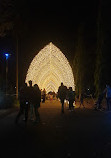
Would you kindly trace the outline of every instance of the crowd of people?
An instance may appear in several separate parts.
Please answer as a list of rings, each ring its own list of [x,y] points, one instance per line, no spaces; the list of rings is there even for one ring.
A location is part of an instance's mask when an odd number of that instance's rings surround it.
[[[40,106],[40,102],[44,103],[46,98],[46,92],[45,88],[40,90],[38,85],[36,83],[33,87],[32,85],[32,81],[30,79],[29,83],[29,87],[25,82],[24,84],[21,88],[19,93],[19,97],[20,107],[18,114],[17,114],[15,122],[18,123],[20,117],[24,114],[24,118],[23,120],[27,123],[28,117],[29,115],[29,119],[34,122],[36,123],[40,122],[40,118],[38,110]],[[60,99],[62,106],[62,113],[64,113],[64,101],[66,98],[69,102],[69,110],[73,110],[74,107],[73,104],[75,100],[75,94],[73,90],[72,91],[72,87],[68,87],[70,88],[68,90],[67,87],[62,84],[64,83],[61,83],[61,85],[58,89],[57,97]]]
[[[75,93],[72,89],[72,87],[69,87],[69,90],[63,83],[62,81],[60,88],[59,86],[58,91],[57,97],[60,99],[62,107],[61,110],[62,108],[62,113],[64,113],[64,101],[67,100],[68,100],[69,104],[69,110],[73,110],[74,107],[73,104],[75,100]]]
[[[24,121],[27,123],[29,112],[29,108],[30,110],[30,120],[36,123],[40,122],[40,118],[38,110],[40,106],[40,102],[46,103],[45,102],[46,96],[46,92],[45,88],[40,90],[38,85],[36,83],[33,87],[32,85],[32,81],[30,79],[29,83],[29,87],[25,82],[22,88],[20,90],[19,97],[20,105],[20,109],[16,117],[16,118],[15,122],[18,123],[19,119],[22,114],[24,114]],[[64,104],[65,100],[67,100],[69,105],[69,110],[72,111],[74,110],[74,105],[73,105],[75,101],[75,91],[73,91],[72,87],[67,88],[62,82],[60,86],[58,87],[57,98],[59,98],[61,103],[61,112],[64,113]],[[104,97],[104,95],[106,95],[107,107],[108,110],[110,110],[111,102],[111,89],[109,85],[106,85],[106,87],[102,93],[99,96],[95,105],[96,105],[95,109],[98,110],[98,109],[102,109],[102,101]],[[81,93],[80,100],[80,107],[83,106],[85,108],[83,100],[84,100],[84,95],[85,94]]]
[[[67,87],[62,84],[64,83],[61,83],[61,85],[58,90],[58,98],[60,99],[62,107],[62,113],[64,113],[64,101],[65,99],[68,100],[69,104],[69,110],[73,110],[74,108],[73,104],[75,100],[75,91],[72,90],[72,86],[71,88],[70,86],[68,90]],[[96,105],[95,108],[97,110],[102,110],[104,109],[102,105],[102,102],[105,97],[106,101],[106,108],[108,111],[111,110],[111,87],[108,85],[106,85],[105,89],[100,93],[97,100],[95,104]],[[80,102],[79,107],[83,106],[84,109],[85,107],[84,102],[85,96],[84,92],[83,94],[82,92],[79,99]]]
[[[29,84],[29,85],[28,87],[26,83],[24,83],[24,84],[20,90],[19,97],[20,105],[20,109],[16,118],[15,122],[18,123],[19,119],[22,114],[26,114],[25,115],[24,121],[27,122],[28,118],[29,107],[30,109],[30,120],[34,121],[35,123],[40,121],[40,117],[39,115],[38,108],[40,107],[41,97],[41,91],[36,83],[33,87],[32,85],[32,81],[30,79]]]

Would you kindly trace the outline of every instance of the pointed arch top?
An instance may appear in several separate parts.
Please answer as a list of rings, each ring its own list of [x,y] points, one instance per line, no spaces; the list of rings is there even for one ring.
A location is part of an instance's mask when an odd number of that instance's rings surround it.
[[[33,85],[37,83],[40,88],[41,89],[45,88],[47,92],[52,91],[58,92],[58,88],[60,85],[62,81],[67,87],[72,87],[74,91],[75,90],[74,79],[73,73],[70,65],[67,59],[64,54],[60,51],[60,49],[55,46],[51,41],[50,43],[43,48],[33,59],[31,63],[27,72],[26,78],[26,82],[27,84],[29,80],[32,80]]]

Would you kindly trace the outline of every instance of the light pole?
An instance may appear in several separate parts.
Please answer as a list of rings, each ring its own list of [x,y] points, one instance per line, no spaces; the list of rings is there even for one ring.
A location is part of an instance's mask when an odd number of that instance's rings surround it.
[[[17,37],[17,41],[16,52],[16,100],[18,100],[18,39]]]
[[[11,54],[5,53],[6,63],[6,94],[7,96],[7,92],[8,82],[8,59],[10,55]]]

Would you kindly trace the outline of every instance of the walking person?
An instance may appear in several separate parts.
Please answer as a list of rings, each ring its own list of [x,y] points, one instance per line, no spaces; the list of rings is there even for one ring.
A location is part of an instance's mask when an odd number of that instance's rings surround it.
[[[28,115],[28,106],[29,108],[28,104],[29,106],[28,99],[28,88],[26,83],[24,83],[24,84],[20,90],[19,100],[20,102],[20,109],[18,113],[16,118],[15,123],[18,123],[20,116],[24,114],[25,112],[25,121],[24,119],[25,123],[27,123]]]
[[[95,104],[96,105],[95,110],[102,110],[102,103],[104,96],[104,90],[103,92],[99,94],[98,98]]]
[[[73,90],[72,91],[72,87],[69,87],[69,90],[67,94],[67,98],[69,102],[69,110],[72,111],[74,110],[74,108],[73,104],[75,100],[75,94]]]
[[[34,112],[33,99],[33,93],[34,89],[32,85],[32,81],[30,81],[32,80],[28,81],[29,85],[28,90],[28,97],[30,109],[30,120],[33,121],[34,119]]]
[[[42,97],[43,101],[41,102],[45,103],[46,96],[46,92],[45,87],[42,92]]]
[[[38,109],[39,109],[41,100],[41,92],[37,84],[34,85],[33,96],[33,104],[34,108],[35,118],[34,122],[36,123],[40,122],[40,117]]]
[[[80,100],[80,108],[82,105],[85,109],[84,102],[84,95],[85,94],[81,93]]]
[[[60,99],[62,106],[62,113],[64,113],[64,101],[66,98],[67,91],[67,87],[63,85],[63,81],[61,84],[61,86],[59,86],[58,91],[58,98]]]
[[[106,90],[105,88],[106,93],[106,97],[107,105],[107,110],[110,110],[111,102],[111,87],[108,85],[106,85]]]

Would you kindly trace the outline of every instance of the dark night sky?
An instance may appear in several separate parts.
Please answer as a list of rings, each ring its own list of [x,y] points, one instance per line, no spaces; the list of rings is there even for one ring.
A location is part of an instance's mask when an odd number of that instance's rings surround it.
[[[22,34],[19,39],[19,71],[20,77],[24,77],[28,68],[29,64],[35,55],[46,45],[51,41],[64,53],[70,62],[72,62],[72,58],[74,57],[75,46],[77,41],[77,34],[78,28],[80,25],[84,26],[84,39],[86,47],[86,51],[89,52],[89,51],[93,53],[94,51],[95,46],[96,42],[96,24],[97,18],[98,0],[85,1],[85,0],[81,2],[80,0],[76,1],[62,1],[58,0],[54,1],[49,1],[35,0],[37,1],[31,0],[20,0],[16,2],[17,6],[17,11],[20,15],[20,23],[22,27],[22,32],[20,28],[20,30]],[[12,37],[10,34],[5,37],[1,39],[0,40],[0,49],[8,51],[12,53],[11,61],[10,65],[14,65],[15,63],[15,57],[13,52],[15,51],[15,41],[13,41]]]
[[[23,20],[27,29],[28,34],[27,34],[23,40],[24,40],[24,42],[21,47],[25,54],[32,55],[29,53],[36,53],[47,44],[51,41],[58,47],[60,48],[62,52],[66,55],[69,60],[71,60],[74,53],[75,44],[77,40],[77,30],[80,25],[83,25],[85,31],[84,35],[85,41],[87,41],[88,42],[90,46],[91,50],[96,41],[96,24],[98,1],[94,1],[94,0],[89,2],[83,1],[81,4],[81,1],[77,1],[72,2],[70,1],[66,2],[62,1],[55,0],[57,1],[48,1],[44,3],[40,1],[37,1],[38,3],[35,1],[27,1],[27,3],[24,3],[25,8],[26,9],[21,12]]]

